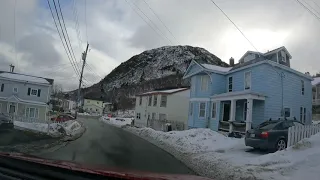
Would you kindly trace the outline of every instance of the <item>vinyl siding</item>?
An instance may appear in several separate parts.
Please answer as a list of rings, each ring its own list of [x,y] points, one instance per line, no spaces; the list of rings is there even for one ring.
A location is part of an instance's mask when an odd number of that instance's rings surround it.
[[[217,73],[212,73],[211,76],[213,83],[209,86],[211,86],[211,95],[225,93],[226,91],[226,79],[225,75],[215,74]]]
[[[44,123],[46,120],[46,107],[42,106],[29,105],[25,104],[18,104],[18,108],[17,106],[18,112],[17,110],[17,115],[21,117],[25,117],[26,115],[26,108],[37,108],[39,112],[38,117],[39,117],[38,119],[43,121]]]
[[[195,86],[194,90],[195,88],[195,93],[193,97],[201,98],[205,97],[209,97],[211,95],[212,87],[211,80],[209,77],[208,89],[204,91],[202,90],[201,89],[201,77],[204,76],[208,76],[208,75],[204,73],[200,73],[194,76],[195,78]]]
[[[265,103],[264,101],[260,100],[253,100],[253,104],[252,119],[253,119],[252,126],[255,127],[260,124],[266,120],[268,119],[264,119]]]
[[[219,103],[220,102],[216,102],[216,118],[214,119],[211,118],[211,104],[210,107],[210,120],[209,127],[211,130],[218,131],[219,121],[219,120],[221,117],[220,110],[222,106],[221,107],[221,102]]]
[[[199,116],[199,106],[201,102],[197,101],[198,102],[192,102],[194,103],[194,107],[193,120],[190,119],[188,122],[192,124],[188,124],[189,128],[191,127],[196,128],[206,128],[207,126],[207,124],[208,120],[207,120],[209,116],[209,102],[205,102],[206,104],[206,113],[205,117],[201,118]]]

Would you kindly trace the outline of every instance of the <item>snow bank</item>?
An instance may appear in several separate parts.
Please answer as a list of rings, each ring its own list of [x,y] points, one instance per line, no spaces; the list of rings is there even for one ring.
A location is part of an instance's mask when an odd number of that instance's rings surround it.
[[[129,125],[131,125],[131,123],[133,119],[134,118],[118,118],[120,117],[111,118],[106,116],[102,116],[100,119],[102,122],[113,125],[119,127],[123,127]]]
[[[36,132],[45,133],[55,137],[59,136],[63,136],[65,131],[65,135],[70,136],[75,136],[79,132],[82,127],[82,125],[78,122],[74,120],[70,120],[62,123],[49,123],[51,124],[45,123],[33,123],[17,121],[14,121],[14,126],[17,128],[25,130],[30,130]],[[48,129],[49,126],[49,131]],[[60,129],[62,128],[63,130]]]
[[[217,180],[222,179],[276,179],[274,180],[291,179],[296,180],[305,178],[318,179],[320,166],[320,134],[315,135],[308,139],[306,139],[294,146],[284,151],[268,154],[261,152],[252,151],[252,149],[244,146],[244,139],[239,139],[229,138],[217,132],[212,131],[208,129],[192,129],[184,131],[161,132],[148,128],[139,128],[128,127],[126,129],[145,139],[167,151],[175,156],[200,175],[212,178]]]

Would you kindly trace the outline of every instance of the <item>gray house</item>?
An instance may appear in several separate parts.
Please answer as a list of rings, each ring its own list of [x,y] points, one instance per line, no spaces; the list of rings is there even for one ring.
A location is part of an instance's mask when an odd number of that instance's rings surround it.
[[[37,119],[41,121],[47,121],[48,104],[52,87],[54,80],[46,78],[22,74],[11,72],[0,71],[0,113],[8,113],[17,117],[22,117],[32,119]]]

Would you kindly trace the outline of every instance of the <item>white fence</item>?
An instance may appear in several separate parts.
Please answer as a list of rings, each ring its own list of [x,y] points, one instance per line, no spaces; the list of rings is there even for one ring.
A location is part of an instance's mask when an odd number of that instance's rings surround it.
[[[320,132],[320,124],[316,124],[316,125],[293,126],[288,129],[288,139],[287,146],[289,147],[295,144],[301,140],[305,138],[308,138],[313,135],[319,132]]]

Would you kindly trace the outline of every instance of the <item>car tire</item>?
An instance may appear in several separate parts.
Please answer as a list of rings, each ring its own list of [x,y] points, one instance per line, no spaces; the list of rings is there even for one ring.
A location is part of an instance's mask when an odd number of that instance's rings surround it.
[[[276,144],[275,147],[275,151],[279,151],[283,150],[287,148],[287,143],[285,139],[279,139]]]

